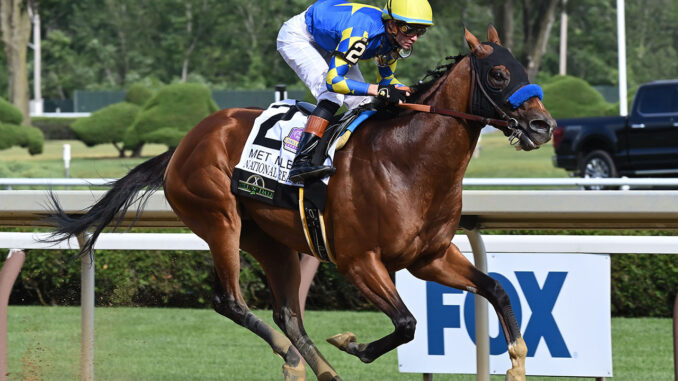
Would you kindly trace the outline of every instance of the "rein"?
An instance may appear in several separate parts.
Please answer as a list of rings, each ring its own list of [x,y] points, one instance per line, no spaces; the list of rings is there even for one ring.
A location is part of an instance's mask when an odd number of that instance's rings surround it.
[[[415,111],[431,113],[459,118],[478,122],[491,125],[497,127],[511,128],[517,126],[517,121],[511,117],[507,120],[503,120],[488,118],[478,115],[460,112],[449,109],[436,107],[428,105],[412,103],[399,103],[398,107]]]
[[[402,103],[398,104],[399,108],[422,112],[431,113],[463,119],[478,122],[487,125],[491,125],[499,129],[508,137],[510,145],[514,146],[519,143],[519,138],[523,133],[518,127],[518,121],[514,118],[510,117],[499,107],[492,100],[487,93],[475,72],[475,65],[471,63],[471,71],[472,93],[479,87],[483,96],[494,108],[504,120],[489,118],[474,114],[461,112],[445,108],[441,108],[428,105],[412,103]],[[473,99],[473,93],[470,98]],[[472,54],[470,59],[473,60]]]

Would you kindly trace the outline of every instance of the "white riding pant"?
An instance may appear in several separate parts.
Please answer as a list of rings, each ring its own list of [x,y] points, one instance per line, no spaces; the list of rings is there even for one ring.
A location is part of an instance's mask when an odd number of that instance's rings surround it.
[[[284,59],[309,89],[317,101],[327,100],[339,105],[346,104],[348,109],[353,109],[364,103],[369,102],[371,97],[339,94],[328,90],[326,86],[326,81],[331,53],[325,50],[315,43],[313,36],[309,33],[305,20],[306,11],[292,18],[283,24],[277,37],[277,49]],[[365,82],[357,64],[349,69],[346,77],[361,82]]]

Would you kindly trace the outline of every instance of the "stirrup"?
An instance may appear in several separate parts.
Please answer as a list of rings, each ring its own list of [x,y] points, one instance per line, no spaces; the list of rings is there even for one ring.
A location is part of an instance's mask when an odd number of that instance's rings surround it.
[[[292,168],[290,171],[289,180],[294,183],[302,183],[306,180],[310,178],[322,178],[333,175],[336,171],[336,168],[331,166],[307,166],[309,167],[296,168]]]

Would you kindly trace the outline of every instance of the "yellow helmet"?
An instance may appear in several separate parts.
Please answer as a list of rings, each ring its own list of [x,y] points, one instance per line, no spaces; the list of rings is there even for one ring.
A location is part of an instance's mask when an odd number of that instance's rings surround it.
[[[427,0],[388,0],[382,12],[382,19],[396,19],[411,24],[417,24],[430,26],[433,25],[432,14],[432,10],[430,5]]]

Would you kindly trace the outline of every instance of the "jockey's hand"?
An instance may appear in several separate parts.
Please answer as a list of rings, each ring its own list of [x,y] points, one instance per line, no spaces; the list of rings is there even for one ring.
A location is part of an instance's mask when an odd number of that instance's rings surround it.
[[[379,87],[378,91],[377,96],[380,100],[389,105],[395,105],[406,102],[406,97],[409,96],[409,88],[405,86],[397,86],[392,84],[385,86]]]

